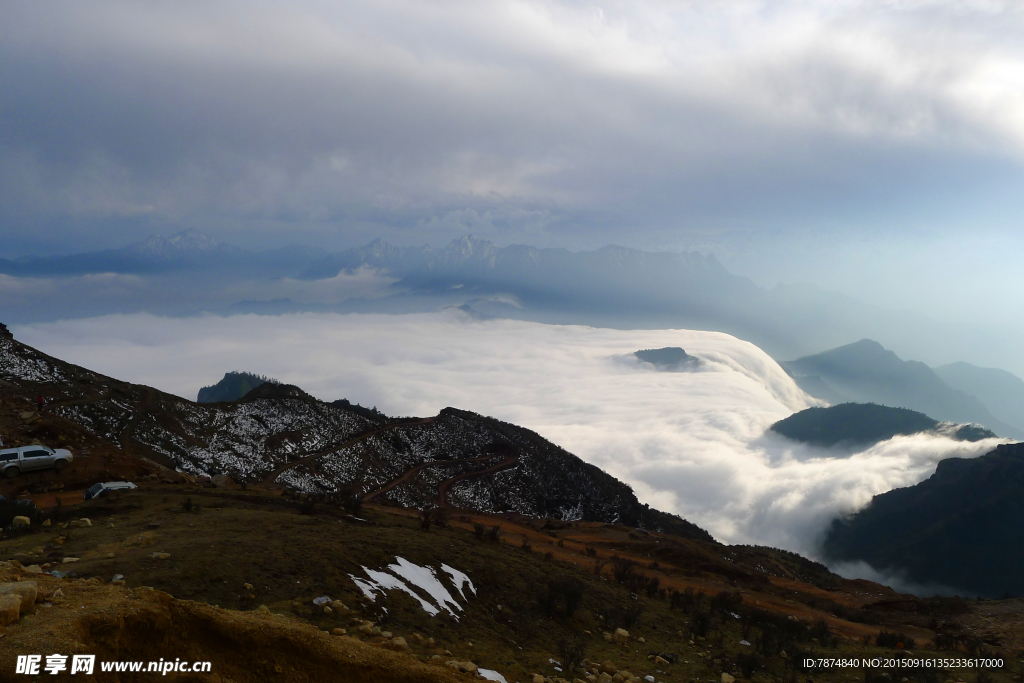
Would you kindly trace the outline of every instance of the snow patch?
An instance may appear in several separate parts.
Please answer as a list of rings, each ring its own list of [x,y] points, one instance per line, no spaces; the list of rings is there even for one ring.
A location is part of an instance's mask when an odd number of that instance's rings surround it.
[[[451,576],[452,583],[459,592],[461,597],[465,600],[466,596],[463,590],[463,586],[467,584],[472,591],[474,596],[476,595],[476,591],[474,585],[467,575],[447,565],[442,563],[441,568]]]
[[[477,673],[486,680],[493,681],[497,681],[501,683],[507,683],[507,682],[503,675],[493,670],[477,668]]]
[[[362,578],[349,574],[351,579],[366,597],[375,603],[378,594],[385,597],[388,590],[398,590],[406,593],[419,602],[423,610],[431,616],[437,615],[442,609],[458,621],[456,610],[462,611],[463,607],[459,604],[438,577],[438,572],[431,567],[418,565],[400,557],[396,557],[396,562],[387,566],[386,570],[373,570],[363,566],[362,569],[368,578]],[[464,600],[466,596],[462,589],[466,583],[476,595],[476,589],[467,575],[442,563],[441,568],[452,577],[452,583]],[[429,596],[433,601],[427,600],[412,588],[418,589]]]

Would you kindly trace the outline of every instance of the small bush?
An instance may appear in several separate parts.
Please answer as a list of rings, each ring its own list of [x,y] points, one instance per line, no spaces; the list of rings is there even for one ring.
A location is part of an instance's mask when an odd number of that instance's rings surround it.
[[[587,557],[596,557],[597,552],[595,548],[588,546],[586,547],[585,548],[585,552]]]
[[[563,670],[567,675],[571,676],[576,673],[586,656],[586,649],[584,641],[575,637],[562,637],[557,646],[559,658]]]
[[[487,540],[497,542],[500,538],[502,534],[502,530],[500,525],[492,525],[488,530],[486,536]]]
[[[474,535],[480,540],[484,540],[486,533],[487,529],[485,525],[481,523],[474,523]]]
[[[181,503],[182,508],[185,512],[190,513],[193,511],[193,502],[190,496]]]

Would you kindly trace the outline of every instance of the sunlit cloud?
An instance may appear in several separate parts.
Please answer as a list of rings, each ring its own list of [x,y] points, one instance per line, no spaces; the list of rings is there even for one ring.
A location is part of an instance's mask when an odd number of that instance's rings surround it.
[[[810,448],[765,432],[773,422],[819,402],[803,393],[771,358],[751,344],[721,333],[680,330],[615,330],[498,320],[480,321],[453,309],[436,314],[402,315],[314,315],[210,317],[178,320],[141,315],[106,317],[14,328],[17,337],[54,355],[120,378],[147,384],[190,398],[229,370],[246,370],[266,374],[299,386],[323,400],[347,398],[394,415],[432,415],[447,405],[471,410],[527,427],[634,486],[642,501],[679,514],[704,527],[723,541],[773,545],[814,555],[820,535],[835,516],[859,509],[875,494],[928,478],[941,458],[978,456],[992,449],[997,441],[957,442],[935,435],[898,437],[855,453]],[[685,372],[662,372],[632,356],[634,350],[678,345],[701,361]]]

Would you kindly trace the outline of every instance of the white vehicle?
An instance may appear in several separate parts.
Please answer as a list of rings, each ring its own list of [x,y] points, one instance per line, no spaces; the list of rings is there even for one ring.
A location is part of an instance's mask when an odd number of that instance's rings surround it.
[[[110,491],[119,490],[133,490],[138,487],[133,483],[124,481],[106,482],[95,484],[84,492],[84,499],[87,500],[98,497]]]
[[[59,471],[68,465],[73,459],[71,452],[65,449],[53,449],[46,446],[35,445],[0,450],[0,467],[3,471],[4,476],[11,478],[18,476],[20,473],[52,468]]]

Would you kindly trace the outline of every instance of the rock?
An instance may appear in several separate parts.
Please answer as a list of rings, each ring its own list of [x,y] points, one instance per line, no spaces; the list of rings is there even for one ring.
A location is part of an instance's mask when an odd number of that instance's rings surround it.
[[[331,630],[332,635],[339,636],[346,635],[348,631],[344,628],[337,627]]]
[[[544,683],[544,677],[540,674],[534,674],[532,679],[532,683]]]
[[[92,523],[90,519],[88,518],[81,518],[79,521],[79,525],[83,527],[91,527]]]
[[[787,659],[788,657],[787,653],[784,651],[783,650],[780,654],[780,657],[784,659]]]
[[[64,557],[62,561],[64,563],[70,563],[79,562],[81,558],[75,557]]]
[[[389,631],[381,631],[380,635],[385,638],[389,639],[392,638],[392,633]]]
[[[655,679],[653,675],[646,675],[643,680],[647,683],[655,683]]]
[[[424,639],[422,635],[414,632],[411,636],[412,639],[418,643],[423,643]]]
[[[655,656],[654,661],[656,665],[667,665],[669,664],[668,660],[667,660],[660,656]]]
[[[394,650],[403,652],[407,652],[411,649],[404,637],[394,637],[387,645],[387,647]]]
[[[43,574],[43,569],[38,565],[31,565],[24,568],[24,571],[31,574]]]
[[[366,635],[370,635],[374,627],[372,623],[366,622],[368,623],[364,623],[358,627],[358,631]]]
[[[19,620],[21,609],[21,596],[14,594],[0,594],[0,626],[5,626]]]
[[[381,634],[381,631],[379,627],[375,626],[373,626],[370,631],[370,634],[375,636]]]
[[[597,679],[598,683],[612,683],[613,679],[611,675],[606,672],[602,672]]]
[[[721,683],[734,683],[736,678],[727,673],[721,673]]]
[[[332,607],[324,605],[323,610],[324,614],[325,614],[329,615],[333,613]]]
[[[31,522],[30,518],[26,516],[15,516],[11,523],[12,527],[17,528],[27,527],[30,526]]]
[[[608,642],[611,642],[613,638],[611,634],[606,632],[603,635],[604,640]]]
[[[339,600],[336,600],[331,603],[331,607],[333,611],[340,615],[346,615],[352,612],[344,603]]]
[[[246,590],[252,591],[253,589],[253,585],[249,583],[245,583],[244,586]]]
[[[637,641],[641,643],[646,643],[646,641],[644,637],[641,636],[637,638]]]
[[[232,480],[229,476],[222,474],[218,474],[211,477],[211,482],[213,486],[219,488],[226,487],[232,484]]]
[[[51,525],[51,521],[52,520],[48,519],[44,521],[41,526],[44,527],[50,527]]]
[[[746,640],[742,640],[738,643],[742,646],[747,646],[747,647],[751,646],[750,642],[749,642]]]
[[[628,631],[621,628],[617,628],[614,633],[612,639],[617,644],[624,644],[628,641],[629,635]]]
[[[601,664],[600,664],[599,668],[602,673],[606,673],[610,675],[614,675],[618,672],[617,668],[611,660],[606,660]]]
[[[29,609],[35,603],[38,593],[38,584],[34,581],[18,581],[0,584],[0,596],[7,595],[15,595],[19,597],[20,603],[20,611],[23,612]]]

